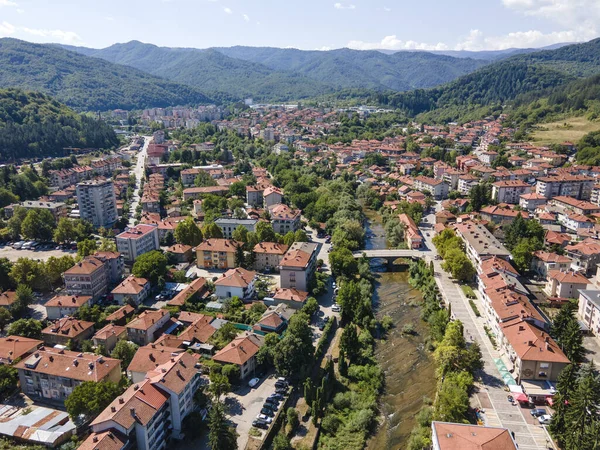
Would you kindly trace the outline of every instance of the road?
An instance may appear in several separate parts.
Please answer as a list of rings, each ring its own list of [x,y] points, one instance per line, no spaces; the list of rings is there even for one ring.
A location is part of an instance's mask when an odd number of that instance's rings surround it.
[[[453,316],[464,324],[465,336],[469,336],[480,344],[484,366],[481,376],[482,381],[476,394],[476,400],[485,411],[486,425],[505,427],[515,433],[515,438],[520,450],[545,450],[553,447],[548,444],[548,436],[545,428],[531,421],[530,417],[525,418],[529,410],[522,410],[518,406],[514,406],[507,401],[507,393],[504,389],[504,383],[493,360],[500,357],[500,353],[492,347],[483,327],[485,322],[483,317],[477,318],[458,283],[454,282],[441,267],[442,260],[434,260],[434,267],[436,274],[436,280],[446,302],[451,304]],[[435,223],[435,217],[433,213],[426,216],[427,223],[421,225],[421,229],[428,247],[436,255],[437,253],[432,242],[433,235],[432,228]]]
[[[152,137],[148,136],[144,136],[144,144],[141,151],[137,154],[137,162],[134,168],[133,167],[133,172],[136,178],[136,185],[134,190],[130,207],[129,212],[129,221],[128,225],[132,228],[135,224],[136,209],[140,201],[140,190],[141,182],[144,172],[145,167],[144,165],[148,147],[151,141]]]

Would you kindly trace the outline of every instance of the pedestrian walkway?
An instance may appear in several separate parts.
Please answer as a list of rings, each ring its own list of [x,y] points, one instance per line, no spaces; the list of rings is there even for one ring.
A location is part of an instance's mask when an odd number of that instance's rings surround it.
[[[498,426],[507,428],[513,432],[520,450],[545,450],[553,447],[544,428],[540,425],[528,424],[519,407],[511,404],[507,399],[508,393],[504,390],[505,386],[494,360],[500,358],[500,352],[493,347],[484,329],[485,319],[476,316],[467,299],[457,283],[453,282],[448,275],[441,267],[441,261],[435,260],[434,265],[436,276],[436,280],[445,301],[451,305],[453,317],[463,323],[466,338],[480,344],[484,366],[476,397],[485,413],[485,424],[491,426]]]

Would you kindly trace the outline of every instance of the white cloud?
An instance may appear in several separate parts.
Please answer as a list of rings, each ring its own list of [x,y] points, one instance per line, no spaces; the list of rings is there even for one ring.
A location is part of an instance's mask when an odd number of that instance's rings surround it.
[[[23,27],[18,30],[34,36],[45,38],[51,38],[54,40],[58,40],[58,42],[66,44],[75,44],[83,42],[81,38],[77,33],[70,31],[66,31],[58,29],[51,30],[47,29],[34,29]]]
[[[499,50],[511,48],[530,48],[542,47],[557,43],[583,41],[594,38],[596,35],[594,31],[582,32],[577,30],[557,31],[548,33],[544,33],[538,30],[533,30],[512,32],[505,35],[495,36],[486,36],[481,30],[471,30],[468,36],[455,46],[455,50],[469,50],[473,51],[484,50]]]
[[[21,14],[25,13],[25,10],[24,10],[20,8],[16,9],[17,13]]]
[[[15,33],[16,29],[13,25],[5,21],[4,21],[0,23],[0,37],[4,37],[9,36]]]
[[[246,14],[241,15],[243,16],[244,21],[249,22],[250,22],[250,17]]]
[[[353,4],[343,4],[338,2],[334,4],[334,8],[340,10],[345,10],[343,9],[352,10],[356,8],[357,7]]]
[[[11,7],[15,7],[19,5],[15,2],[11,0],[0,0],[0,7],[6,7],[10,6]]]
[[[406,41],[398,39],[396,35],[385,36],[380,42],[367,42],[355,40],[349,42],[346,47],[359,50],[447,50],[448,46],[443,43],[433,44],[421,43],[410,40]]]
[[[383,10],[386,12],[390,12],[393,10],[389,7],[383,7]]]
[[[224,7],[223,10],[226,14],[231,14],[233,13],[232,9],[228,7]]]

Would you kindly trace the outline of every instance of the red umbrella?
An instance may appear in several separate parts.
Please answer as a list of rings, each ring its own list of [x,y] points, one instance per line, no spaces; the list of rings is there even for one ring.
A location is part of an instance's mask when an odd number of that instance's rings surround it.
[[[518,393],[520,394],[515,395],[514,399],[517,401],[521,402],[525,402],[528,401],[528,397],[527,395],[523,393]]]

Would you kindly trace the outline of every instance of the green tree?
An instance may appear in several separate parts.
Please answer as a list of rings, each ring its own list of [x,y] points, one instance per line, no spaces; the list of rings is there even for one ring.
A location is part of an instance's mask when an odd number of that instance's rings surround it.
[[[213,404],[209,414],[209,447],[213,450],[235,450],[238,448],[237,441],[237,434],[234,428],[229,425],[226,419],[223,405],[219,401],[213,402]]]
[[[310,317],[314,314],[319,310],[319,305],[317,301],[314,297],[309,297],[304,305],[301,310],[303,312],[309,317]]]
[[[0,308],[0,332],[4,332],[5,327],[10,323],[11,323],[13,319],[12,315],[8,309],[1,307]]]
[[[533,257],[533,252],[539,249],[535,242],[527,238],[525,238],[520,240],[518,244],[512,249],[513,260],[519,271],[524,272],[528,272],[531,268],[531,264]]]
[[[585,351],[583,345],[583,339],[577,318],[575,316],[577,305],[570,302],[563,306],[555,316],[552,322],[550,332],[567,357],[573,362],[577,363],[582,361]]]
[[[248,243],[248,232],[247,228],[242,225],[238,225],[234,231],[233,230],[232,236],[233,240],[237,241],[238,242]],[[251,250],[253,249],[249,249],[247,250]]]
[[[484,206],[488,205],[491,201],[491,190],[488,184],[483,183],[473,186],[469,194],[470,200],[470,205],[473,211],[479,212]]]
[[[52,256],[46,261],[45,265],[45,269],[48,280],[51,285],[56,285],[62,282],[62,274],[69,269],[75,265],[75,259],[69,255],[65,255],[61,257],[56,257]]]
[[[202,234],[205,239],[216,238],[223,238],[223,234],[221,229],[220,228],[216,223],[212,222],[208,222],[203,226],[202,230]]]
[[[117,252],[116,241],[110,238],[101,238],[101,243],[98,249],[98,251],[107,252]]]
[[[0,208],[4,208],[4,207],[18,202],[19,201],[19,197],[7,189],[5,188],[0,188]]]
[[[53,238],[55,242],[60,244],[70,242],[76,240],[77,236],[75,229],[75,225],[72,219],[63,217],[59,219],[57,226],[53,234]]]
[[[299,377],[304,370],[309,367],[313,357],[314,351],[314,347],[312,343],[312,331],[309,325],[309,318],[303,312],[296,312],[290,319],[285,336],[278,342],[274,357],[275,366],[280,373],[287,376]]]
[[[191,217],[188,217],[177,225],[174,235],[177,242],[181,244],[189,245],[193,247],[201,243],[203,239],[202,231],[200,229]]]
[[[230,195],[235,196],[237,196],[241,198],[245,198],[246,196],[246,187],[245,183],[241,181],[238,181],[231,184],[229,190]]]
[[[598,434],[600,422],[600,414],[598,408],[600,404],[600,378],[595,368],[593,362],[581,368],[576,387],[573,391],[569,400],[570,406],[565,415],[567,426],[567,432],[564,438],[564,450],[593,450],[598,448],[600,437]]]
[[[31,286],[34,290],[44,290],[49,288],[49,282],[47,277],[45,264],[42,262],[27,258],[19,258],[12,266],[10,273],[11,279],[17,284],[23,284]]]
[[[35,299],[33,292],[30,286],[22,284],[19,284],[16,290],[16,299],[12,307],[13,311],[19,314],[25,311],[29,305],[33,303]]]
[[[277,242],[277,238],[273,229],[272,225],[268,222],[259,221],[256,226],[256,232],[259,242]]]
[[[12,288],[16,285],[10,275],[13,265],[13,263],[7,258],[0,258],[0,291],[8,290]]]
[[[3,363],[0,367],[0,401],[4,401],[7,397],[10,394],[17,389],[19,379],[17,370],[13,367]]]
[[[33,209],[28,212],[21,225],[21,233],[25,238],[30,239],[46,241],[50,241],[52,239],[53,231],[55,227],[55,219],[51,212],[47,210],[41,210]]]
[[[442,265],[443,269],[451,273],[452,277],[460,281],[468,281],[472,279],[476,272],[474,267],[466,255],[461,249],[453,248],[446,253],[445,261]]]
[[[97,250],[97,242],[93,239],[87,239],[77,243],[77,253],[80,258],[83,258],[90,255],[94,254]]]
[[[281,432],[277,434],[273,440],[273,450],[292,450],[292,447],[293,448],[289,439],[286,435]]]
[[[153,283],[157,283],[160,277],[165,277],[167,270],[168,258],[162,253],[160,251],[154,250],[141,255],[136,259],[132,268],[132,274],[137,277],[145,278],[149,280]]]
[[[550,432],[557,440],[560,446],[564,446],[566,435],[570,432],[569,428],[569,424],[566,419],[566,414],[570,406],[569,400],[577,385],[578,379],[579,366],[575,363],[571,363],[564,368],[559,375],[556,386],[556,393],[553,398],[554,402],[553,405],[555,412],[549,428]]]
[[[121,364],[122,368],[127,368],[131,362],[134,356],[138,349],[138,345],[123,339],[118,341],[111,353],[111,357],[117,359],[121,360]]]
[[[20,319],[10,324],[8,330],[8,334],[36,339],[41,339],[41,332],[43,328],[42,322],[34,319]]]
[[[74,419],[82,415],[88,418],[94,417],[104,410],[116,397],[122,393],[122,390],[117,383],[107,381],[101,382],[84,381],[74,388],[72,392],[65,401],[65,407],[70,416]]]
[[[329,260],[332,272],[337,277],[342,276],[350,278],[357,274],[358,264],[352,253],[349,249],[341,247],[342,248],[335,248],[329,255]]]

